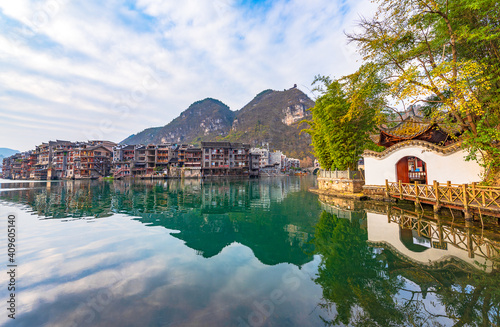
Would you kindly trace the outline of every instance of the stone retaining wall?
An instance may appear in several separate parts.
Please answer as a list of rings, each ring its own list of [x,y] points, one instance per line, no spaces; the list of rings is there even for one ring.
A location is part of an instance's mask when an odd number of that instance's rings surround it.
[[[337,192],[352,193],[359,193],[363,191],[362,187],[363,187],[365,181],[358,179],[326,178],[318,177],[317,182],[318,180],[318,189],[320,190]]]

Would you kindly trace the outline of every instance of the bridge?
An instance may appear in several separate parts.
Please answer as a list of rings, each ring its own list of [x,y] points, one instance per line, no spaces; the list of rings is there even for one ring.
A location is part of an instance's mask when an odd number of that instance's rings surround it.
[[[449,182],[443,185],[435,181],[432,185],[414,183],[390,182],[386,181],[386,196],[401,199],[413,201],[417,204],[424,203],[433,205],[436,212],[440,210],[440,208],[445,207],[462,210],[467,220],[472,220],[475,214],[492,216],[500,218],[500,187],[480,186],[475,183],[469,184],[452,184]]]

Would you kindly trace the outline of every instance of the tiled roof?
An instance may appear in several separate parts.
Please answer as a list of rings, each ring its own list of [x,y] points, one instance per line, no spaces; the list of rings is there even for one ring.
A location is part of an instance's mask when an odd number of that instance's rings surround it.
[[[386,134],[398,137],[403,139],[407,139],[415,137],[423,133],[433,126],[434,124],[429,122],[425,122],[422,118],[414,116],[401,122],[394,127],[390,128],[381,128],[381,131]]]
[[[461,142],[457,142],[446,146],[442,146],[438,145],[428,142],[420,140],[409,140],[401,142],[395,144],[381,152],[377,152],[369,150],[365,150],[362,155],[364,157],[372,157],[382,159],[386,157],[395,151],[402,148],[413,147],[420,147],[442,155],[448,155],[456,152],[461,150]]]

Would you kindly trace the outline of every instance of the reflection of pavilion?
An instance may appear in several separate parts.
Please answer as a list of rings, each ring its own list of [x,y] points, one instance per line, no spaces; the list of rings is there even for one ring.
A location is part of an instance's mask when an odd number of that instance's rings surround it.
[[[418,265],[430,268],[440,268],[448,264],[454,264],[466,268],[475,268],[489,272],[497,265],[500,258],[500,242],[491,240],[479,234],[473,233],[472,229],[467,227],[462,228],[444,223],[439,220],[435,221],[424,219],[416,213],[393,208],[386,214],[367,212],[368,241],[371,245],[387,247],[395,254]]]
[[[404,210],[388,205],[381,207],[372,207],[368,210],[363,208],[361,203],[351,200],[328,198],[320,198],[322,205],[322,209],[337,216],[337,217],[359,222],[361,226],[367,229],[368,235],[368,243],[373,246],[387,248],[396,256],[415,265],[428,269],[440,268],[450,264],[458,266],[463,269],[468,270],[472,268],[491,272],[494,267],[498,267],[500,260],[500,239],[492,233],[475,232],[471,227],[449,223],[437,217],[425,217],[418,213]]]

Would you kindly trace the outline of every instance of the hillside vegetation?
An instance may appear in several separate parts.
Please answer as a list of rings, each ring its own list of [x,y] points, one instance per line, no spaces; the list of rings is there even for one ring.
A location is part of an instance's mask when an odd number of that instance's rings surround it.
[[[312,156],[311,140],[308,134],[300,134],[299,122],[310,117],[308,109],[314,106],[314,102],[296,87],[282,91],[266,90],[260,93],[239,111],[231,111],[228,106],[218,100],[209,98],[194,103],[168,124],[162,127],[149,128],[122,141],[121,144],[155,144],[168,142],[177,143],[187,143],[198,145],[203,141],[228,141],[249,143],[253,146],[269,146],[270,150],[282,150],[287,156],[302,159]]]

